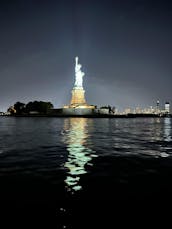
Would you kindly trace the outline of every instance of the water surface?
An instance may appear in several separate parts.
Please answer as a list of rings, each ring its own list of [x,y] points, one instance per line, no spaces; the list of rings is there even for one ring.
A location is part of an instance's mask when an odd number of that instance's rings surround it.
[[[88,207],[90,212],[100,211],[102,202],[107,204],[116,203],[123,203],[126,201],[136,200],[161,199],[166,195],[170,200],[172,190],[171,186],[172,182],[172,120],[168,118],[121,118],[116,119],[104,118],[72,118],[4,117],[0,117],[0,198],[2,205],[1,210],[8,215],[10,209],[21,209],[28,214],[28,209],[32,209],[29,214],[37,216],[37,211],[46,216],[50,214],[52,223],[57,221],[58,228],[63,228],[65,224],[70,227],[68,220],[72,214],[76,217],[79,213],[81,208],[86,214]],[[101,211],[105,213],[104,207]],[[82,202],[82,207],[75,207],[81,205]]]

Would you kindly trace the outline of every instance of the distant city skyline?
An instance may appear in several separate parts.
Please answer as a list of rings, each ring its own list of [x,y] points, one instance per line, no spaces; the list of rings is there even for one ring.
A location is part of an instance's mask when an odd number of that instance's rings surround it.
[[[156,101],[160,100],[160,106],[164,107],[165,102],[170,102],[172,105],[172,95],[171,91],[172,79],[172,69],[171,65],[172,53],[172,29],[171,25],[172,17],[172,4],[168,1],[138,0],[124,1],[97,0],[79,1],[75,0],[67,1],[57,1],[49,0],[43,2],[38,0],[32,1],[11,0],[0,2],[0,29],[1,27],[0,46],[0,111],[6,111],[8,107],[18,101],[26,103],[35,100],[49,101],[53,103],[55,107],[60,107],[69,103],[75,75],[74,67],[75,63],[75,56],[79,56],[82,66],[83,72],[85,72],[83,83],[86,99],[89,104],[101,106],[106,105],[114,106],[120,109],[140,107],[147,107],[156,105]]]

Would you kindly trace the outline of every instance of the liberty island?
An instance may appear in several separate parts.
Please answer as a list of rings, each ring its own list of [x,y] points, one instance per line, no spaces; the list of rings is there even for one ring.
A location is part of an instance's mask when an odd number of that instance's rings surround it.
[[[60,108],[53,108],[53,104],[50,102],[36,101],[25,104],[18,101],[14,106],[10,106],[7,111],[7,114],[0,114],[3,115],[26,116],[53,116],[62,117],[66,116],[71,117],[69,116],[96,117],[109,117],[113,118],[120,117],[171,117],[169,101],[165,103],[164,109],[161,109],[159,105],[159,100],[156,101],[156,106],[152,106],[148,108],[141,109],[140,106],[133,110],[129,107],[124,110],[124,112],[118,112],[118,109],[109,105],[103,106],[97,109],[97,105],[92,105],[88,104],[85,98],[85,91],[83,85],[83,80],[85,73],[81,70],[82,66],[79,62],[79,58],[77,55],[75,58],[75,79],[72,91],[71,92],[72,96],[71,97],[70,103]]]

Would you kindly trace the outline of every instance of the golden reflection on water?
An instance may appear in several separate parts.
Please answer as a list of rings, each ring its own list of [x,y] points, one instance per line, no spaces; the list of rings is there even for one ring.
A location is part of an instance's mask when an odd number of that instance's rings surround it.
[[[64,136],[63,140],[67,146],[68,153],[69,152],[67,160],[64,166],[64,167],[68,169],[68,175],[65,180],[65,182],[67,186],[67,190],[70,191],[77,191],[83,188],[82,187],[79,183],[80,177],[80,176],[86,173],[85,165],[93,159],[91,158],[97,156],[95,155],[94,155],[92,150],[88,147],[88,139],[89,135],[88,130],[88,120],[90,125],[91,118],[90,120],[89,120],[85,118],[69,118],[64,120],[64,128],[63,132]]]

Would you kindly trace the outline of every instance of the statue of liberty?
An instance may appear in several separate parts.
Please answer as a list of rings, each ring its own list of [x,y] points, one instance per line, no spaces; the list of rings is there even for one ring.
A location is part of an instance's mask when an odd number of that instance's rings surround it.
[[[82,65],[78,63],[78,57],[76,57],[75,60],[75,82],[74,86],[77,87],[83,88],[81,87],[83,87],[82,83],[83,85],[83,77],[85,74],[85,73],[81,71],[81,69]]]

